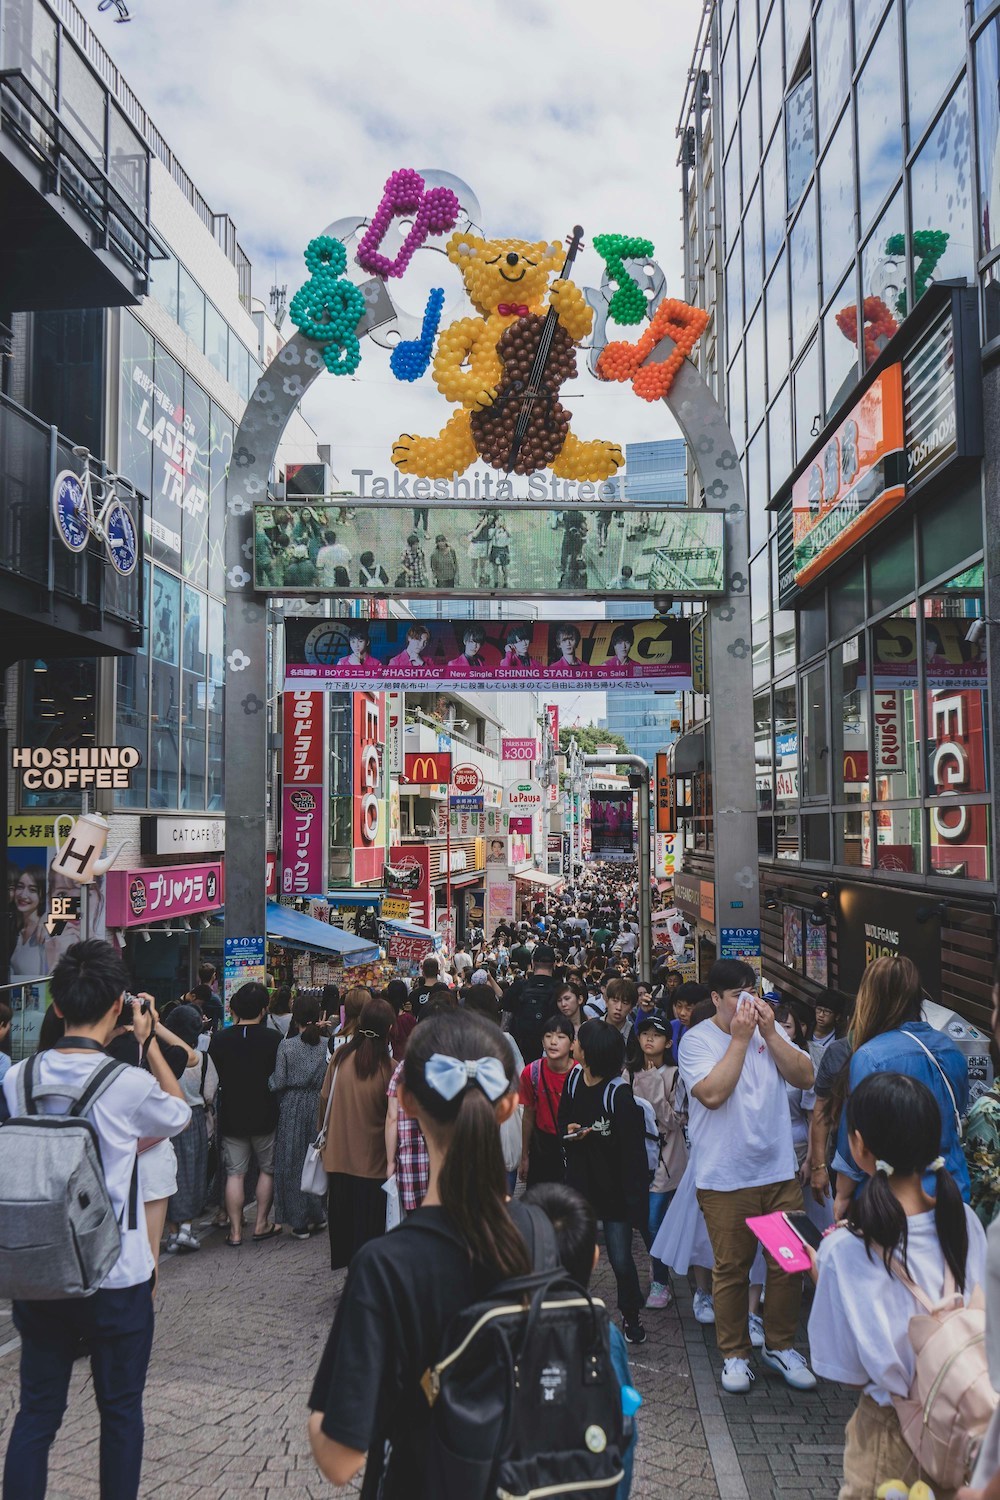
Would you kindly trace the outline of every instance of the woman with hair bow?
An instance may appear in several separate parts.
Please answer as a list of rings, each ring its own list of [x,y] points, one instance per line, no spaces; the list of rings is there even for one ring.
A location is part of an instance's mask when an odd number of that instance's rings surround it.
[[[396,1230],[364,1245],[354,1257],[310,1397],[309,1439],[320,1471],[335,1485],[347,1485],[366,1464],[362,1496],[393,1500],[430,1500],[424,1479],[431,1410],[419,1384],[422,1374],[439,1358],[443,1336],[452,1319],[501,1281],[531,1271],[530,1255],[507,1203],[507,1185],[498,1127],[517,1106],[517,1081],[511,1053],[499,1029],[475,1015],[452,1009],[420,1021],[408,1044],[399,1096],[405,1111],[416,1118],[426,1140],[430,1164],[429,1185],[422,1204]]]
[[[369,1240],[386,1232],[386,1195],[381,1188],[387,1177],[385,1125],[388,1106],[387,1089],[393,1070],[388,1040],[396,1019],[394,1007],[385,999],[369,997],[362,1006],[355,1031],[348,1042],[333,1053],[320,1094],[319,1128],[329,1116],[322,1157],[329,1184],[327,1212],[332,1269],[349,1266],[356,1251]]]

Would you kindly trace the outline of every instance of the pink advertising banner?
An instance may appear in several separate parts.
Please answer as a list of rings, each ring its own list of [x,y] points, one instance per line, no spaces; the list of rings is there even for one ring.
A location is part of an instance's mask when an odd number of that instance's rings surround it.
[[[281,889],[283,894],[325,896],[323,816],[324,790],[324,695],[320,692],[286,691],[283,696],[281,868]]]
[[[126,928],[171,918],[178,918],[220,908],[224,900],[223,866],[221,862],[131,871],[110,871],[107,876],[107,927]]]
[[[292,619],[285,622],[285,690],[332,689],[379,690],[441,684],[487,689],[538,683],[551,688],[592,682],[607,690],[639,682],[646,688],[691,689],[690,620],[672,617],[660,619],[535,621],[421,620]]]
[[[503,737],[501,741],[501,761],[530,762],[537,758],[538,748],[536,738],[510,737]]]
[[[531,814],[527,815],[511,815],[508,820],[508,830],[511,835],[518,834],[530,836],[532,832],[532,828],[533,820]]]

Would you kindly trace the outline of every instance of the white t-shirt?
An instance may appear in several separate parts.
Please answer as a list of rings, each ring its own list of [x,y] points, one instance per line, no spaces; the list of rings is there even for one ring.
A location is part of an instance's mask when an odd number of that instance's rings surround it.
[[[807,1147],[809,1133],[809,1116],[815,1107],[815,1094],[813,1089],[802,1090],[786,1082],[786,1094],[792,1127],[793,1144],[798,1156],[800,1148]]]
[[[730,1097],[718,1109],[710,1110],[694,1098],[693,1087],[708,1076],[727,1051],[732,1038],[710,1018],[685,1032],[679,1045],[679,1070],[689,1096],[688,1132],[693,1155],[696,1187],[724,1192],[786,1181],[797,1175],[791,1124],[785,1085],[759,1029],[755,1029],[747,1048],[740,1078]],[[782,1045],[793,1046],[780,1027],[775,1030]]]
[[[863,1388],[880,1406],[890,1405],[892,1396],[906,1397],[912,1383],[915,1361],[908,1331],[910,1318],[923,1311],[908,1289],[885,1269],[881,1254],[874,1245],[869,1259],[862,1240],[844,1228],[824,1237],[818,1253],[819,1277],[808,1328],[812,1368],[827,1380]],[[907,1262],[911,1279],[936,1301],[943,1295],[945,1262],[937,1235],[933,1210],[908,1218]],[[984,1283],[986,1235],[974,1212],[966,1205],[969,1239],[965,1293],[966,1302],[975,1286]]]
[[[97,1131],[107,1187],[113,1209],[122,1222],[121,1255],[103,1282],[100,1289],[119,1289],[141,1284],[153,1275],[153,1263],[143,1207],[141,1175],[136,1230],[129,1229],[127,1206],[137,1143],[141,1137],[171,1137],[181,1133],[191,1118],[191,1107],[182,1099],[166,1094],[149,1072],[129,1065],[98,1100],[88,1116]],[[66,1096],[38,1100],[39,1111],[46,1114],[66,1113],[71,1100],[78,1097],[97,1066],[107,1060],[96,1053],[71,1053],[53,1049],[41,1054],[35,1084],[46,1087],[66,1086]],[[16,1083],[25,1063],[12,1066],[2,1084],[8,1108],[15,1114],[17,1109]]]

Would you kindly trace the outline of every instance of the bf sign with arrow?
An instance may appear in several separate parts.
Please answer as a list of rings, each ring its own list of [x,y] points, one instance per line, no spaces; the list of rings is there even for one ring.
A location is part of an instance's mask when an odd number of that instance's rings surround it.
[[[47,916],[45,925],[50,935],[61,935],[66,923],[79,920],[80,914],[80,896],[57,895],[52,897],[51,908]]]

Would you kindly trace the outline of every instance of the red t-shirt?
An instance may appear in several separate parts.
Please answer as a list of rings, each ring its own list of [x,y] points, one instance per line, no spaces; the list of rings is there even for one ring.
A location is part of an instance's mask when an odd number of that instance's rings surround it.
[[[522,1105],[535,1109],[535,1128],[550,1134],[556,1134],[560,1099],[567,1079],[573,1070],[572,1066],[564,1073],[555,1072],[544,1057],[525,1067],[522,1073],[519,1088],[519,1098]],[[536,1090],[535,1076],[538,1082]]]

